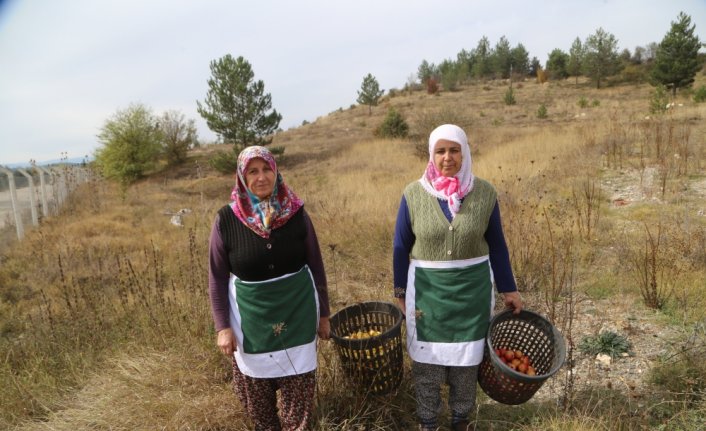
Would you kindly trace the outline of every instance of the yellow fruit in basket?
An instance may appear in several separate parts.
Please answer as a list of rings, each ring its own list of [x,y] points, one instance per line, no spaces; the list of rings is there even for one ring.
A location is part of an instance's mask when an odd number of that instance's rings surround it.
[[[379,331],[373,329],[369,329],[371,330],[365,331],[359,330],[352,333],[343,337],[345,339],[364,339],[372,337],[381,335],[382,333]]]

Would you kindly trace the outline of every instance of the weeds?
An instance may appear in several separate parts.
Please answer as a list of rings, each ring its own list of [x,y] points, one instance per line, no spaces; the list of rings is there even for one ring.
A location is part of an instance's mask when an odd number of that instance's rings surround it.
[[[583,338],[577,347],[582,353],[593,356],[600,354],[604,354],[609,355],[613,358],[617,358],[630,352],[632,345],[627,338],[612,331],[605,331],[595,336],[591,336]]]

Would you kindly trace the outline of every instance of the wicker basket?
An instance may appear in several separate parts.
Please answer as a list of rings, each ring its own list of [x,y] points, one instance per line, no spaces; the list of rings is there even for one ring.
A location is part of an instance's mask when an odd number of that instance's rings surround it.
[[[503,404],[516,405],[528,401],[549,377],[555,374],[565,362],[566,349],[563,337],[557,329],[545,318],[533,312],[522,310],[518,316],[507,310],[498,314],[491,320],[485,347],[484,358],[479,368],[478,381],[483,391],[491,398]],[[504,363],[495,352],[495,348],[520,350],[527,355],[536,371],[536,376],[530,376],[514,370]]]
[[[402,362],[403,358],[401,332],[402,314],[398,307],[393,304],[384,302],[364,302],[355,304],[341,310],[330,318],[331,335],[341,360],[344,372],[358,390],[378,394],[383,394],[395,389],[399,386],[403,372]],[[379,331],[380,335],[362,339],[343,338],[358,331],[367,332],[371,330]]]

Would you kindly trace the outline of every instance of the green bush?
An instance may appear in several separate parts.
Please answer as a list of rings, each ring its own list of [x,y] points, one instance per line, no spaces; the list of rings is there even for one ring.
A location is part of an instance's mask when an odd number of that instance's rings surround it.
[[[548,115],[546,106],[543,104],[541,104],[538,109],[537,112],[537,117],[541,119],[546,119]]]
[[[409,127],[405,120],[399,112],[393,108],[390,108],[387,113],[383,121],[375,131],[375,136],[386,138],[403,138],[408,137]]]
[[[506,105],[514,105],[516,104],[516,100],[514,94],[514,92],[512,88],[508,88],[508,89],[505,93],[504,98],[503,100]]]
[[[588,106],[588,100],[584,97],[582,96],[577,103],[580,108],[587,108]]]
[[[221,151],[216,153],[209,161],[209,163],[214,169],[223,174],[232,174],[236,172],[237,164],[237,159],[238,153],[234,150],[229,151]]]
[[[614,358],[618,357],[624,353],[629,353],[632,346],[628,339],[623,336],[611,331],[605,331],[596,336],[588,336],[583,338],[579,344],[578,347],[582,353],[590,355],[596,355],[600,353],[609,355]]]
[[[706,100],[706,86],[704,84],[694,91],[693,98],[694,102],[699,103],[705,102]]]
[[[660,114],[666,112],[668,108],[670,102],[668,93],[666,88],[662,85],[657,85],[650,95],[650,99],[649,103],[650,107],[650,112],[653,114]]]
[[[600,101],[597,99],[593,99],[591,103],[592,108],[593,107],[597,107],[600,106]]]

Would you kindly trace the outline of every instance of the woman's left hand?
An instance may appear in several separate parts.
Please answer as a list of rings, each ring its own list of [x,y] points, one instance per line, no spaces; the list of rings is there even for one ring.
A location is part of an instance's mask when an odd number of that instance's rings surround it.
[[[319,326],[317,331],[318,335],[321,339],[326,340],[330,338],[330,328],[329,317],[321,317],[319,321]]]
[[[522,301],[519,292],[515,291],[511,292],[502,293],[504,303],[507,308],[513,309],[513,314],[519,314],[523,307]]]

